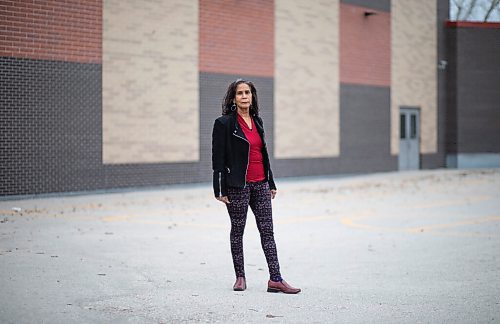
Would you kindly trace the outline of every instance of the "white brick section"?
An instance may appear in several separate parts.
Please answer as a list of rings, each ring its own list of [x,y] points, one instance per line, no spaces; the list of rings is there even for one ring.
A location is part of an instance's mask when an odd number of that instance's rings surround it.
[[[338,156],[340,143],[339,132],[339,0],[310,1],[306,0],[275,0],[275,134],[274,141],[276,158],[299,158],[332,157]]]
[[[151,1],[129,0],[105,0],[103,12],[103,161],[108,164],[127,163],[187,162],[199,160],[199,106],[198,41],[198,0],[171,0]]]

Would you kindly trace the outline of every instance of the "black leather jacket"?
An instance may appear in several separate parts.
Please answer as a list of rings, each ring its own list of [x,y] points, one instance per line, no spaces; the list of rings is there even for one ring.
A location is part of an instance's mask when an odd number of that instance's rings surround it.
[[[246,184],[246,176],[249,160],[249,147],[250,145],[238,123],[236,112],[227,115],[223,115],[215,120],[212,136],[212,155],[213,183],[214,193],[216,197],[227,196],[227,187],[245,188]],[[257,116],[253,116],[254,123],[261,137],[263,143],[263,147],[262,151],[265,175],[271,189],[276,189],[270,165],[262,119]]]

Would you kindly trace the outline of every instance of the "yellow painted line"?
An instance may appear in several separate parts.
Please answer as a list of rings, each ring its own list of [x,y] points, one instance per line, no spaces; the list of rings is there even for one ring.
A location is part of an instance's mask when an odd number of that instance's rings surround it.
[[[145,216],[152,216],[150,213],[142,215],[139,214],[135,215],[117,215],[111,216],[101,217],[101,220],[108,222],[121,222],[121,221],[138,223],[145,224],[155,225],[178,226],[201,227],[208,228],[225,228],[230,225],[197,223],[178,221],[150,220],[141,218]],[[284,219],[273,220],[275,224],[283,225],[296,223],[311,222],[321,221],[326,220],[331,220],[339,217],[338,216],[330,215],[324,215],[322,216],[305,216],[291,217]],[[251,220],[250,216],[248,222],[246,226],[248,228],[256,228],[255,224]],[[152,215],[155,216],[161,216],[165,217],[167,215]]]
[[[103,221],[109,222],[132,221],[147,217],[163,217],[161,218],[170,217],[180,217],[185,218],[188,216],[194,216],[191,214],[184,214],[180,212],[171,213],[167,213],[163,212],[152,213],[148,211],[148,212],[139,213],[133,214],[118,215],[106,216],[101,216],[97,215],[98,218]],[[199,213],[195,213],[194,215],[200,215]]]
[[[481,233],[461,232],[453,232],[445,231],[447,232],[439,231],[433,231],[426,233],[428,234],[438,236],[462,237],[466,237],[487,238],[491,238],[500,239],[500,235],[493,233]]]
[[[150,220],[144,220],[132,219],[131,222],[150,225],[162,225],[174,227],[183,226],[189,227],[204,228],[229,228],[229,225],[215,224],[210,224],[183,222],[172,221]]]
[[[9,215],[13,215],[17,213],[19,213],[12,210],[0,210],[0,215],[4,216]]]
[[[294,223],[313,222],[318,221],[329,220],[337,218],[339,216],[329,215],[326,215],[322,216],[306,216],[290,217],[286,219],[284,219],[274,220],[274,223],[279,224],[290,224]]]
[[[359,223],[355,223],[353,219],[349,218],[344,218],[340,220],[341,224],[342,224],[350,227],[363,229],[371,231],[375,231],[394,232],[400,232],[403,230],[400,228],[394,228],[382,227],[365,224]]]
[[[453,200],[449,200],[439,201],[434,203],[430,203],[421,205],[417,205],[411,206],[408,208],[415,209],[427,209],[441,207],[465,205],[470,204],[487,201],[492,199],[494,197],[490,196],[475,196],[467,199]]]
[[[208,228],[228,228],[231,226],[229,224],[225,225],[219,224],[209,224],[185,222],[171,221],[150,220],[132,219],[126,219],[125,215],[124,219],[136,223],[156,225],[179,226],[197,227]],[[279,225],[296,223],[303,222],[312,222],[326,220],[330,220],[335,218],[335,216],[318,216],[314,217],[294,217],[289,219],[283,220],[274,221],[274,223]],[[256,228],[256,225],[248,219],[249,223],[248,222],[245,228]]]
[[[363,229],[373,231],[396,232],[416,233],[427,232],[432,232],[437,230],[450,228],[462,226],[480,224],[490,222],[500,221],[500,216],[488,216],[490,217],[477,218],[448,223],[416,227],[406,228],[408,227],[391,227],[375,226],[367,224],[359,223],[355,222],[354,218],[343,218],[340,222],[344,225],[351,227]]]
[[[131,219],[140,216],[134,215],[117,215],[113,216],[109,216],[101,217],[101,220],[108,222],[125,221],[127,221]]]
[[[412,232],[431,231],[431,230],[449,228],[470,225],[480,224],[489,222],[500,221],[500,216],[491,216],[489,217],[470,219],[465,220],[449,223],[432,225],[419,227],[407,228],[408,231]]]
[[[443,207],[450,206],[457,206],[471,204],[486,201],[494,198],[491,196],[476,196],[470,198],[466,200],[445,200],[427,204],[417,205],[403,206],[399,213],[385,213],[381,215],[377,215],[375,211],[371,210],[368,210],[360,212],[356,215],[344,219],[360,220],[374,217],[378,219],[385,218],[398,217],[406,210],[417,209],[415,210],[423,209],[427,209]]]

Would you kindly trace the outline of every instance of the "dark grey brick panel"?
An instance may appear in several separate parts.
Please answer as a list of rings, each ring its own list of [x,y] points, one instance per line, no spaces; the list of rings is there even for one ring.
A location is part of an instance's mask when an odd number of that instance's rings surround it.
[[[458,139],[457,118],[457,70],[456,68],[457,64],[456,43],[457,29],[450,28],[447,32],[447,58],[448,56],[446,71],[446,95],[447,99],[446,110],[446,131],[446,152],[449,154],[456,154],[457,152]]]
[[[426,169],[443,168],[446,166],[445,155],[441,152],[434,154],[421,154],[421,159],[420,161],[421,169]]]
[[[341,4],[342,3],[359,6],[373,9],[383,11],[390,12],[391,8],[391,1],[389,0],[341,0]]]
[[[10,58],[0,58],[0,164],[0,195],[37,193],[94,189],[99,186],[103,173],[100,167],[101,141],[101,65],[44,61]]]
[[[341,150],[342,172],[380,171],[393,170],[397,169],[397,161],[390,153],[390,88],[341,84],[340,90],[341,98],[340,120]]]
[[[276,178],[283,177],[308,176],[328,175],[341,173],[341,166],[339,158],[313,158],[311,159],[279,159],[274,161],[273,169]]]
[[[456,28],[456,35],[456,113],[458,134],[457,135],[458,144],[457,153],[500,153],[500,66],[499,62],[500,54],[500,28]]]
[[[102,165],[102,76],[101,65],[8,58],[0,58],[0,195],[14,195],[79,191],[126,187],[150,186],[168,184],[197,182],[208,177],[200,170],[200,163],[175,163]]]

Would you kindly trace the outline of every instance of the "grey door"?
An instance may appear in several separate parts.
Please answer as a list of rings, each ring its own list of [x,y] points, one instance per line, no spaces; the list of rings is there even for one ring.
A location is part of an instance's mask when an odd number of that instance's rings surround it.
[[[401,107],[400,110],[400,134],[399,157],[399,170],[415,170],[420,168],[420,157],[419,150],[420,128],[419,108]]]

